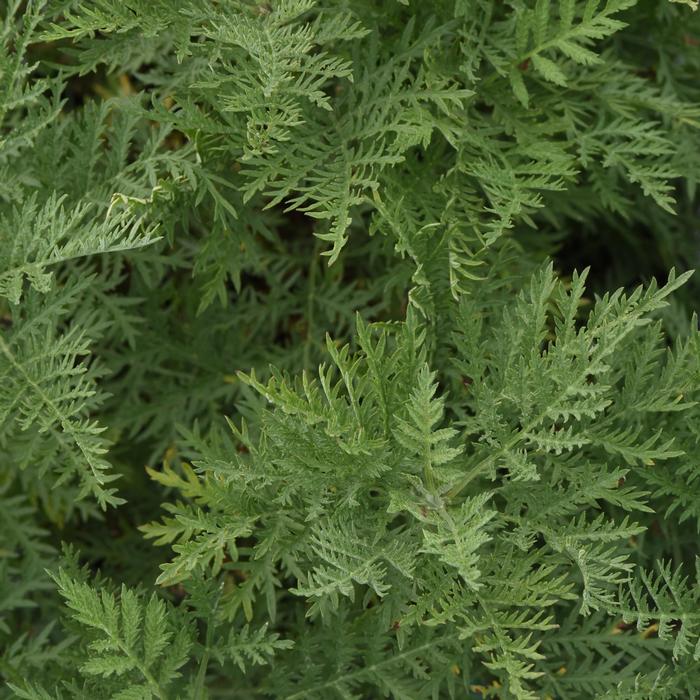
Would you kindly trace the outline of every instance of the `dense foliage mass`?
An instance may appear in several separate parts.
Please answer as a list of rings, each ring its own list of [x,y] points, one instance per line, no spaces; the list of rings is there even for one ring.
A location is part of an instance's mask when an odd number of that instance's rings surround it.
[[[700,287],[689,272],[700,260],[697,187],[700,176],[700,13],[690,0],[0,0],[0,670],[2,698],[112,700],[251,698],[330,700],[489,698],[525,700],[658,700],[700,697],[700,341],[694,309]]]

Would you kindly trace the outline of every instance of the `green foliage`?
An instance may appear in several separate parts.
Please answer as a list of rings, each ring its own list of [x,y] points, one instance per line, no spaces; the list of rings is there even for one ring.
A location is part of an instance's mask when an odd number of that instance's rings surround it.
[[[94,693],[116,698],[150,697],[161,698],[168,697],[168,687],[179,677],[178,670],[187,660],[191,644],[188,626],[177,626],[178,619],[175,615],[168,616],[165,603],[153,594],[144,605],[136,593],[122,585],[118,603],[113,594],[105,590],[97,592],[87,583],[73,580],[65,571],[60,569],[54,577],[59,592],[75,620],[90,631],[85,634],[85,639],[92,631],[94,638],[87,642],[88,659],[79,667],[80,674],[89,679],[87,683]],[[115,676],[114,693],[106,683],[102,688],[91,683],[92,677],[108,680]]]
[[[400,0],[0,0],[0,698],[113,700],[240,698],[433,700],[466,697],[524,700],[683,700],[700,696],[700,468],[700,334],[697,321],[698,183],[700,176],[700,16],[694,1],[608,0]]]

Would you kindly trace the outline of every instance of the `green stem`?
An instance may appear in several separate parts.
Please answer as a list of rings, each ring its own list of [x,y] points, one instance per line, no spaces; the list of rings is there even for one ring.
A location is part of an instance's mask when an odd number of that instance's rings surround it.
[[[308,284],[306,310],[306,321],[307,325],[303,356],[303,367],[306,371],[311,369],[310,362],[311,345],[313,341],[314,307],[316,296],[316,286],[318,271],[318,267],[321,245],[321,241],[316,239],[308,271]]]
[[[154,695],[161,700],[168,700],[168,696],[165,691],[139,658],[117,637],[113,635],[111,630],[106,627],[101,627],[104,632],[136,667],[144,677],[151,689]]]
[[[210,651],[214,643],[215,617],[220,602],[223,589],[223,582],[219,588],[218,594],[215,600],[207,619],[207,629],[205,641],[205,649],[200,662],[195,683],[193,700],[205,700],[206,696],[205,689],[206,675],[210,658]]]
[[[395,664],[403,658],[418,654],[422,651],[427,649],[434,648],[437,644],[435,640],[431,641],[418,647],[406,650],[405,652],[389,657],[377,663],[364,667],[352,672],[335,678],[310,688],[301,690],[291,695],[287,696],[287,700],[300,700],[303,698],[308,698],[322,690],[330,689],[338,685],[339,683],[346,682],[355,678],[364,676],[385,666]],[[443,642],[450,638],[449,636],[441,638]]]

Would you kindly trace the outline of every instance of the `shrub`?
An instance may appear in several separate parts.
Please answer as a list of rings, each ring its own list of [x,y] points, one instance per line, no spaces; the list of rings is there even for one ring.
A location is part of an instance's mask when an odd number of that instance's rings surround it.
[[[691,269],[699,258],[697,183],[700,174],[700,14],[693,0],[507,0],[3,0],[0,39],[0,611],[0,698],[51,699],[353,698],[682,699],[700,696],[700,467],[700,350]]]

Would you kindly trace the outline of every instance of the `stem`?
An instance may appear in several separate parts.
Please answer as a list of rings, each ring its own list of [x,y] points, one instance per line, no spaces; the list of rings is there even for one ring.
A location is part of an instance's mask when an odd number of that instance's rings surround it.
[[[287,697],[287,700],[301,700],[309,697],[313,694],[325,689],[329,689],[344,681],[373,672],[385,666],[395,664],[401,659],[408,656],[415,655],[426,649],[433,648],[437,645],[434,639],[418,647],[406,650],[405,652],[392,656],[372,665],[361,668],[355,671],[320,684],[313,687],[301,690]],[[443,642],[450,638],[447,636],[442,639]]]
[[[320,253],[321,243],[320,239],[316,238],[308,272],[308,288],[307,293],[306,316],[307,327],[306,334],[306,341],[304,345],[303,358],[303,368],[310,371],[310,355],[313,331],[314,316],[313,312],[316,295],[316,283],[318,271],[318,261]]]
[[[117,637],[113,635],[111,630],[106,627],[101,627],[102,631],[107,635],[134,665],[141,673],[147,682],[155,696],[161,700],[168,700],[168,696],[156,679],[145,666],[141,660]]]
[[[194,687],[194,693],[193,700],[202,700],[206,699],[205,688],[206,675],[210,658],[210,651],[213,644],[213,639],[215,626],[215,617],[221,597],[223,589],[223,582],[222,582],[215,600],[207,619],[207,629],[205,641],[205,649],[200,662]]]

